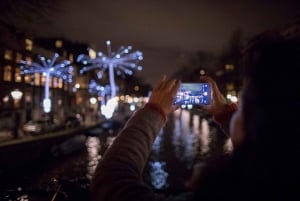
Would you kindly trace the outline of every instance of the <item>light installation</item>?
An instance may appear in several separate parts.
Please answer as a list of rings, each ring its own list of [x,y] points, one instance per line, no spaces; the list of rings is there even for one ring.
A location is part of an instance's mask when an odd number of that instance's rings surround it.
[[[143,59],[143,55],[141,51],[130,52],[132,48],[130,45],[126,47],[122,46],[115,52],[111,52],[111,42],[106,40],[107,50],[107,55],[101,52],[97,53],[95,58],[91,58],[90,56],[82,54],[78,56],[77,61],[83,63],[81,64],[86,65],[81,69],[81,73],[95,69],[99,70],[97,74],[99,79],[101,79],[104,72],[108,70],[109,75],[109,79],[111,90],[111,94],[110,98],[115,98],[117,89],[115,81],[115,74],[120,75],[124,73],[129,75],[133,75],[133,69],[142,70],[142,67],[137,64]]]
[[[106,106],[106,94],[108,94],[111,92],[111,88],[110,85],[107,85],[103,86],[97,83],[96,82],[95,80],[91,80],[89,84],[89,90],[88,88],[89,93],[97,94],[97,95],[101,97],[101,104],[100,108],[102,113],[105,117],[107,119],[111,118],[115,109],[117,105],[116,99],[114,98],[109,99]],[[117,89],[118,91],[118,86]]]
[[[58,61],[59,55],[58,53],[55,53],[52,59],[46,58],[45,57],[40,55],[38,56],[39,60],[39,62],[30,62],[22,60],[20,68],[21,68],[21,73],[24,74],[29,74],[34,75],[35,73],[39,73],[45,76],[45,85],[44,94],[43,105],[43,109],[45,113],[49,113],[51,110],[51,101],[49,95],[49,85],[50,79],[51,77],[55,77],[60,78],[70,83],[72,82],[73,72],[73,68],[71,65],[71,61],[67,60]]]

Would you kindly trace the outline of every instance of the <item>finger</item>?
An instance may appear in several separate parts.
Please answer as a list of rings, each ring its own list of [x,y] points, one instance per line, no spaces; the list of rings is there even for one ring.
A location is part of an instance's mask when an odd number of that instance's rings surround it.
[[[154,88],[155,89],[160,89],[165,81],[166,79],[166,75],[163,75],[160,79],[159,81]]]
[[[211,88],[212,88],[213,96],[217,95],[217,94],[219,91],[218,87],[216,83],[211,77],[205,76],[200,76],[200,80],[201,80],[210,84]]]
[[[181,83],[181,81],[179,80],[175,80],[175,82],[172,90],[172,94],[175,98],[175,94],[176,95]]]

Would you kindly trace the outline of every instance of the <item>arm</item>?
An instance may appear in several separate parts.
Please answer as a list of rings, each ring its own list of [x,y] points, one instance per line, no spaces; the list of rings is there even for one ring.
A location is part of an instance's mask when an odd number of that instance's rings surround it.
[[[165,124],[167,115],[176,109],[173,105],[173,100],[180,83],[173,80],[167,80],[164,76],[153,91],[148,104],[143,108],[136,112],[134,114],[128,121],[123,129],[112,145],[106,152],[98,165],[94,176],[92,180],[92,197],[98,201],[102,200],[109,201],[115,200],[118,201],[124,200],[132,201],[136,200],[151,201],[155,200],[155,195],[149,186],[146,185],[142,180],[142,173],[151,151],[153,141],[161,129]]]

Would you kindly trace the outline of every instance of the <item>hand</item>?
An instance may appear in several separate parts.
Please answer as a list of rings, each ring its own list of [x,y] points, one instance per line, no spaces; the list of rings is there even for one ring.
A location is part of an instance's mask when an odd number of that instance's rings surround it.
[[[170,79],[166,79],[168,78],[164,75],[157,84],[155,88],[153,90],[150,98],[149,101],[150,104],[154,104],[161,108],[164,112],[166,116],[167,115],[179,108],[179,106],[175,106],[173,103],[181,82],[180,80]]]
[[[228,105],[227,101],[220,91],[216,83],[211,77],[207,76],[201,76],[200,79],[202,81],[209,83],[210,87],[211,85],[212,95],[212,101],[210,105],[197,105],[194,107],[201,109],[202,109],[207,112],[214,116],[220,115],[220,114],[224,113],[225,110],[227,105]]]

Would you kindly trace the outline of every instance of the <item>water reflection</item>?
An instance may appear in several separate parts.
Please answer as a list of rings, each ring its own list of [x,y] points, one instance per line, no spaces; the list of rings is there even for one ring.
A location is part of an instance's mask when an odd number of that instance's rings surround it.
[[[160,131],[153,144],[152,151],[145,169],[145,180],[156,189],[177,188],[182,188],[186,180],[190,174],[194,163],[198,160],[204,160],[207,156],[212,154],[216,150],[216,141],[213,139],[220,134],[216,128],[210,124],[211,120],[200,113],[196,113],[190,110],[176,110],[169,120],[165,127]],[[87,167],[88,177],[90,179],[94,172],[99,160],[101,160],[102,155],[112,144],[117,136],[107,136],[105,137],[91,137],[87,138],[86,145],[88,153],[88,163]],[[231,141],[225,140],[220,148],[222,152],[230,152],[232,149]]]
[[[101,159],[101,154],[100,156],[99,151],[101,148],[100,139],[96,137],[88,137],[86,141],[86,146],[88,155],[87,156],[87,178],[91,180],[92,176],[94,173],[99,160]]]

